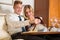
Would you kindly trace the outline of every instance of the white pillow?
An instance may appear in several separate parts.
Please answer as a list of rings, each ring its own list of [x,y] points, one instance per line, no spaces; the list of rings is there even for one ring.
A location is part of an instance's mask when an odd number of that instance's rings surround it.
[[[11,38],[9,34],[5,31],[4,30],[0,30],[0,39],[9,38]]]
[[[0,16],[0,40],[6,40],[9,39],[7,40],[11,39],[10,35],[7,33],[8,32],[3,29],[7,27],[3,26],[5,25],[5,16],[1,15]]]
[[[58,29],[54,27],[53,28],[52,27],[50,31],[53,32],[58,32]]]

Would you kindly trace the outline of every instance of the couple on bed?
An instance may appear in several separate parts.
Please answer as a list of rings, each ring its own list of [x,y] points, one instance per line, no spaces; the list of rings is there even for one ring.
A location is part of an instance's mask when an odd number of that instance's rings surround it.
[[[22,32],[29,31],[38,31],[47,32],[48,31],[46,27],[43,25],[45,25],[41,18],[39,17],[34,17],[34,12],[31,6],[29,5],[25,5],[23,11],[24,15],[21,15],[22,9],[22,2],[20,1],[15,1],[13,6],[14,12],[15,13],[11,13],[6,16],[6,19],[8,27],[8,31],[12,38],[12,39],[16,39],[24,37],[22,38],[27,40],[31,39],[29,40],[45,40],[45,39],[35,36],[29,36],[29,38],[25,38],[27,37],[21,35],[20,33]],[[33,39],[33,37],[34,37],[34,38]]]

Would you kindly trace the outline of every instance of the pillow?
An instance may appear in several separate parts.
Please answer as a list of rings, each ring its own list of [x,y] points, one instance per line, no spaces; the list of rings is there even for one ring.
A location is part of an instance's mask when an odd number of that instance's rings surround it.
[[[10,35],[5,31],[4,30],[0,30],[0,39],[11,39]]]
[[[11,38],[9,34],[8,34],[6,30],[5,31],[6,28],[7,27],[3,25],[5,25],[5,16],[4,15],[0,15],[0,40],[10,40]],[[5,29],[4,29],[4,28],[5,28]]]

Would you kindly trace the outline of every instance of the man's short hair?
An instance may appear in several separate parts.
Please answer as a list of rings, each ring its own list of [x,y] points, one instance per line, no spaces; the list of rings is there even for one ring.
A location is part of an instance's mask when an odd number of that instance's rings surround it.
[[[22,1],[14,1],[14,6],[17,4],[22,4]]]

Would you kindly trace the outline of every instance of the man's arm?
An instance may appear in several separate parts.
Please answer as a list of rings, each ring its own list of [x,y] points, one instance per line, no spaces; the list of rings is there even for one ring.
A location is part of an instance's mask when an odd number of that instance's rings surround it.
[[[29,20],[23,21],[15,21],[13,16],[9,15],[7,17],[6,15],[6,20],[8,25],[15,27],[23,27],[29,25]]]
[[[15,27],[23,27],[29,25],[29,20],[25,20],[27,21],[10,21],[9,24]]]

